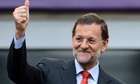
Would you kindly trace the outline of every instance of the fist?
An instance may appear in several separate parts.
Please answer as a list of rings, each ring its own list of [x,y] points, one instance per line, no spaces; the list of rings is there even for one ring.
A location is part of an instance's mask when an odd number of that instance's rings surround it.
[[[23,23],[25,23],[28,19],[29,21],[29,16],[27,7],[25,6],[21,6],[17,8],[16,8],[13,13],[14,18],[15,20],[18,24]]]
[[[16,37],[22,36],[20,37],[24,36],[26,28],[28,24],[29,20],[29,1],[27,0],[25,2],[25,5],[23,6],[21,6],[15,9],[13,13],[14,21],[15,19],[16,29]]]

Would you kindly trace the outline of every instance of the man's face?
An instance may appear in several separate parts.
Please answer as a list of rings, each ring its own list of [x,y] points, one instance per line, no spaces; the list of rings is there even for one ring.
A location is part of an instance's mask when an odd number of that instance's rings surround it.
[[[88,64],[89,66],[89,64],[93,66],[96,65],[97,61],[97,60],[99,57],[101,52],[104,52],[106,48],[108,43],[108,39],[104,41],[102,40],[101,35],[101,26],[97,24],[93,23],[95,24],[89,24],[91,25],[85,24],[78,24],[76,28],[75,35],[76,36],[72,36],[72,40],[73,52],[75,57],[78,61],[81,64],[85,64],[83,65]]]

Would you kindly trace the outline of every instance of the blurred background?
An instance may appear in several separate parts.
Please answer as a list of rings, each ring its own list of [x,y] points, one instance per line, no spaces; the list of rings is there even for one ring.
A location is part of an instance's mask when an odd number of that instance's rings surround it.
[[[71,36],[72,36],[71,32],[75,22],[80,15],[91,12],[94,12],[101,16],[107,22],[109,30],[110,39],[109,43],[108,48],[101,56],[99,60],[100,60],[100,64],[105,70],[109,72],[123,81],[127,84],[139,84],[140,82],[140,45],[140,38],[139,40],[140,32],[140,0],[30,0],[30,22],[27,29],[26,36],[27,46],[28,52],[28,60],[29,64],[35,66],[41,57],[49,57],[63,59],[69,59],[73,58],[72,51]],[[15,25],[12,13],[16,7],[24,5],[24,0],[0,0],[0,56],[0,84],[15,84],[8,78],[7,71],[7,57],[9,48],[15,32]]]

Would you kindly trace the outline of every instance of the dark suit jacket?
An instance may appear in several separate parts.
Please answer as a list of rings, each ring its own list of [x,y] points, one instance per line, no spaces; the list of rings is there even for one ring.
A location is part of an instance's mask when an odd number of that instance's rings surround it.
[[[8,65],[7,67],[8,71],[8,75],[10,79],[14,82],[18,84],[76,84],[76,71],[74,61],[74,59],[70,60],[71,61],[57,60],[59,59],[44,58],[38,63],[36,67],[31,66],[27,63],[26,58],[26,50],[25,41],[22,48],[18,49],[14,49],[14,45],[13,41],[9,51],[8,60]],[[99,75],[98,84],[124,84],[112,76],[107,73],[101,68],[99,68],[100,72]]]

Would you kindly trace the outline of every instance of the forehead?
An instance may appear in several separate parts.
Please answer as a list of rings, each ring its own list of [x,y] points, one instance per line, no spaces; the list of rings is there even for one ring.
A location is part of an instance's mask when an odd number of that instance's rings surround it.
[[[77,36],[78,35],[82,36],[95,37],[101,37],[101,25],[94,23],[92,24],[79,24],[77,25],[75,35]]]

